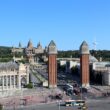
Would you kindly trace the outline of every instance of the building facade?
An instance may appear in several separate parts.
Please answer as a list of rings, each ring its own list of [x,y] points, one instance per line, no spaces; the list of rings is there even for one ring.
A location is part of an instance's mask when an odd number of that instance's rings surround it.
[[[27,65],[22,64],[18,64],[14,62],[9,62],[7,63],[0,63],[0,91],[10,90],[19,89],[20,89],[25,85],[29,83],[29,66]]]
[[[96,62],[92,63],[92,68],[93,72],[92,72],[94,77],[93,77],[97,83],[99,81],[99,84],[104,85],[110,85],[110,62],[106,62],[102,61],[100,62]],[[100,79],[100,81],[98,80]]]

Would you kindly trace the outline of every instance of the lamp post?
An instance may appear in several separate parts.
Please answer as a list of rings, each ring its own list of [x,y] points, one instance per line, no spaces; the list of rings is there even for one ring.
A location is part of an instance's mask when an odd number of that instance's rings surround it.
[[[60,101],[58,101],[59,110],[60,110]]]
[[[82,84],[80,87],[80,92],[81,90],[80,94],[80,98],[82,101]]]
[[[80,96],[82,102],[82,85],[80,86],[81,90],[81,94],[80,92],[81,98]],[[81,106],[81,110],[84,110],[82,108]]]
[[[81,86],[81,101],[82,99],[82,84]]]

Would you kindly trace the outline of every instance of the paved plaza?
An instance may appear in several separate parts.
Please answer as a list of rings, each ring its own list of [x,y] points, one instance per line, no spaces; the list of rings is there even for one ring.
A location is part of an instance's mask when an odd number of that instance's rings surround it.
[[[1,98],[0,102],[4,105],[4,110],[71,110],[75,109],[73,110],[78,110],[78,106],[74,107],[59,106],[59,102],[62,103],[64,103],[65,100],[70,99],[70,96],[63,95],[63,99],[61,100],[53,100],[46,97],[50,95],[50,94],[63,93],[60,89],[54,89],[54,91],[51,89],[50,89],[39,87],[40,88],[32,89],[28,90],[16,91],[13,97],[12,96],[10,97]],[[95,97],[91,95],[89,94],[90,93],[86,94],[86,103],[88,107],[88,110],[109,110],[110,106],[110,97],[97,97],[97,96]],[[93,88],[92,87],[91,91],[95,91],[96,92],[97,90]],[[85,97],[85,94],[83,94],[83,97]]]
[[[4,110],[74,110],[78,110],[78,107],[71,107],[59,106],[59,101],[62,102],[66,101],[64,100],[79,98],[80,100],[81,96],[80,95],[78,96],[74,96],[76,95],[69,96],[66,94],[65,93],[61,86],[67,83],[77,79],[77,82],[79,82],[78,78],[75,75],[74,77],[70,74],[67,75],[67,78],[65,73],[61,73],[63,74],[58,74],[58,88],[54,89],[51,89],[43,87],[35,87],[32,89],[24,89],[13,91],[5,91],[0,95],[5,97],[1,97],[0,103],[3,104],[4,108]],[[88,108],[88,110],[109,110],[110,98],[108,96],[104,96],[101,94],[108,92],[109,92],[110,88],[109,86],[98,86],[92,85],[88,90],[88,92],[87,93],[83,93],[83,97],[86,101]],[[62,94],[63,96],[62,100],[51,99],[49,96],[51,95],[55,96],[57,94]],[[34,78],[34,80],[37,84],[37,78],[36,80],[34,76],[30,78]],[[47,74],[42,72],[42,74],[46,75]],[[107,109],[104,109],[105,108]]]

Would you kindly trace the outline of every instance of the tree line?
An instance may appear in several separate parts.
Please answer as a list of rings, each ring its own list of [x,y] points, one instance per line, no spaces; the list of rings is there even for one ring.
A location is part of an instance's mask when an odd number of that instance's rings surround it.
[[[110,61],[110,50],[90,50],[90,54],[95,57],[99,60],[102,59],[102,61]],[[58,51],[58,57],[62,58],[66,57],[67,58],[79,58],[80,56],[79,50],[69,50],[67,51]]]
[[[0,62],[6,62],[10,61],[13,57],[13,55],[11,51],[12,47],[10,47],[0,46]],[[90,50],[91,55],[95,56],[98,60],[99,60],[101,57],[103,61],[110,61],[110,50]],[[56,57],[61,58],[79,58],[80,56],[79,50],[70,50],[66,51],[62,50],[63,51],[59,50],[58,52],[58,56]],[[25,54],[21,53],[15,53],[16,58],[17,57],[20,57],[22,54],[25,58]]]
[[[0,46],[0,62],[7,62],[13,59],[11,58],[13,57],[11,53],[11,47]]]

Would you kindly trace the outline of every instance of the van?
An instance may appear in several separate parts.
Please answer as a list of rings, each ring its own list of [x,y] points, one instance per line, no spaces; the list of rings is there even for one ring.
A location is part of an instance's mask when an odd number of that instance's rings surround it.
[[[66,88],[71,89],[73,90],[73,86],[69,84],[66,84]]]

